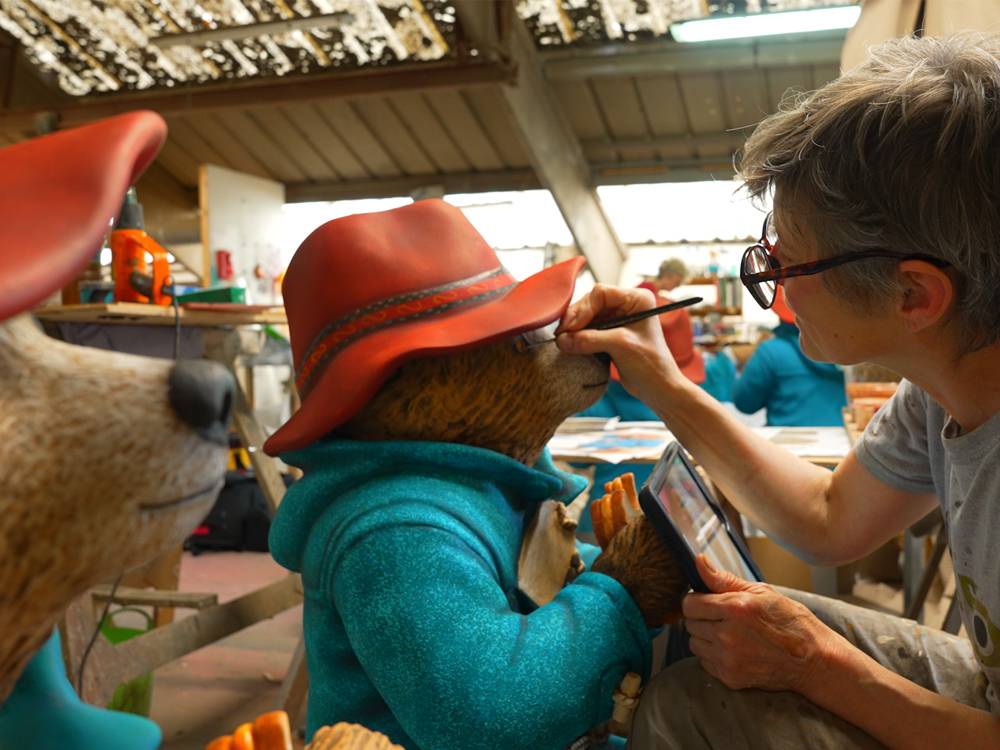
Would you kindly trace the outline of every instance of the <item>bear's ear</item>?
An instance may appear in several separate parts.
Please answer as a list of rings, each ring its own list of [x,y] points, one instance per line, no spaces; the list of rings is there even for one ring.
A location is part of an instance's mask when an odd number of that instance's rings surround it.
[[[100,248],[110,220],[118,216],[125,193],[155,157],[167,134],[163,118],[152,112],[133,112],[16,144],[0,150],[0,321],[31,308],[75,278]]]

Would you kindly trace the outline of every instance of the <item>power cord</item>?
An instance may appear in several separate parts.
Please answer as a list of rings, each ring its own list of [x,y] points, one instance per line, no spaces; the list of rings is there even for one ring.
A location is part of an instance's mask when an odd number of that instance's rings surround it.
[[[181,332],[181,325],[178,299],[175,286],[170,278],[171,284],[171,295],[172,305],[174,312],[174,360],[179,361]]]
[[[117,577],[112,586],[110,594],[104,606],[93,633],[85,649],[80,662],[77,678],[77,694],[82,700],[83,696],[83,680],[86,664],[100,631],[101,627],[107,616],[115,594],[124,574],[124,572]]]

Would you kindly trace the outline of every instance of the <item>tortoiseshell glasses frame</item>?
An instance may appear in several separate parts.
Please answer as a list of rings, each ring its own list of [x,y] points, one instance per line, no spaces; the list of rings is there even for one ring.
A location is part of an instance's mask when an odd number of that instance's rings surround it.
[[[742,258],[740,270],[741,281],[754,299],[764,309],[769,309],[774,301],[777,284],[790,277],[813,275],[835,267],[856,261],[877,258],[925,261],[941,269],[950,265],[947,261],[927,254],[906,254],[887,251],[873,250],[850,253],[790,266],[783,267],[773,254],[779,243],[773,228],[771,212],[765,219],[760,240],[746,249]]]

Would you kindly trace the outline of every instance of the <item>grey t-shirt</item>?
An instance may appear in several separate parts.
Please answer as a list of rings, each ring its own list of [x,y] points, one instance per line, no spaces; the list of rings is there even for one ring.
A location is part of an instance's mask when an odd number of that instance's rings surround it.
[[[901,490],[922,493],[933,492],[938,496],[948,532],[948,540],[957,579],[956,592],[965,626],[977,658],[990,684],[987,695],[993,714],[1000,714],[1000,599],[1000,465],[1000,413],[994,414],[987,422],[971,432],[963,433],[941,406],[915,385],[903,380],[895,395],[874,417],[857,445],[856,454],[863,465],[882,482]]]

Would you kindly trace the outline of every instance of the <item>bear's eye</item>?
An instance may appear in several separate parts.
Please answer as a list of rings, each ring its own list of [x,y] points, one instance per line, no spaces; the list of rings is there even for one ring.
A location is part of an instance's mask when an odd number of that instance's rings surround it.
[[[558,327],[560,321],[556,320],[551,323],[536,329],[522,333],[515,337],[513,344],[515,351],[522,352],[532,348],[555,340],[555,331]]]

